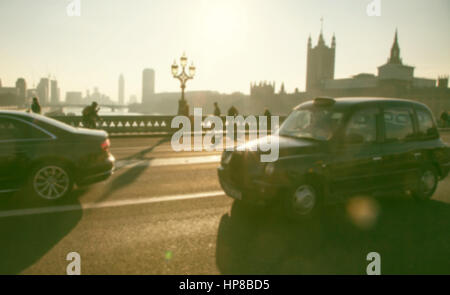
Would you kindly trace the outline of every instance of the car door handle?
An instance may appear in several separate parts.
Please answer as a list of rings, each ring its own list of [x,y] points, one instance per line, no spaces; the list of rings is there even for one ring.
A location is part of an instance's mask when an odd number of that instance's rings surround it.
[[[382,160],[382,157],[380,156],[376,156],[378,157],[373,157],[373,161],[378,161]]]

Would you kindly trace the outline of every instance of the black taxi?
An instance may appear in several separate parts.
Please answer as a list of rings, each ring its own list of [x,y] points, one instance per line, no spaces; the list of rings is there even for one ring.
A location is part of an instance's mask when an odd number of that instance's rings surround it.
[[[260,151],[224,151],[218,173],[221,185],[227,195],[242,202],[267,204],[274,201],[283,203],[289,216],[301,218],[314,215],[322,204],[338,202],[354,195],[365,195],[398,191],[408,192],[418,200],[427,200],[431,198],[437,187],[439,181],[446,177],[450,168],[450,148],[441,139],[433,116],[428,107],[423,104],[410,100],[383,98],[342,98],[334,99],[325,97],[312,100],[297,106],[285,120],[278,131],[273,136],[279,141],[279,157],[275,162],[261,163],[259,155]]]

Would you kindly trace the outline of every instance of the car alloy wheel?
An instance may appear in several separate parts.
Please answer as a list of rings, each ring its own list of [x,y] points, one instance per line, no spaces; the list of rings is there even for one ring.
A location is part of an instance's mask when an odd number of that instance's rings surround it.
[[[40,197],[47,200],[54,200],[59,199],[65,195],[70,189],[71,182],[69,174],[62,168],[57,166],[45,166],[36,171],[33,178],[33,188],[36,194]]]
[[[297,188],[291,198],[291,207],[294,214],[302,216],[308,215],[315,208],[317,200],[317,196],[316,191],[312,186],[304,184]]]

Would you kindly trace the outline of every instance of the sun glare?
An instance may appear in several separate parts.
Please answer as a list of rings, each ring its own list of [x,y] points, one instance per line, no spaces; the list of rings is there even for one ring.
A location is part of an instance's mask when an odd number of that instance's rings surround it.
[[[222,43],[231,41],[236,42],[236,37],[240,37],[245,32],[246,26],[246,18],[244,8],[241,3],[234,1],[220,2],[213,1],[204,5],[204,14],[202,27],[204,34],[211,41]]]

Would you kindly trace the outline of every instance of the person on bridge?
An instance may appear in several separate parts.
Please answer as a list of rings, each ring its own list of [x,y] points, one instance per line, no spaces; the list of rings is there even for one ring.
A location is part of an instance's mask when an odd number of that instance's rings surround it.
[[[270,110],[266,107],[265,106],[264,115],[265,116],[267,121],[266,120],[267,124],[267,130],[270,131],[271,131],[271,114]]]
[[[39,101],[37,97],[33,97],[31,107],[31,111],[34,113],[41,114],[41,107]]]
[[[449,122],[449,117],[447,112],[445,111],[443,112],[442,112],[440,117],[442,124],[444,128],[448,126]]]
[[[239,114],[237,109],[233,106],[232,105],[228,111],[228,116],[232,116],[234,117],[239,115],[237,114]]]
[[[219,107],[217,102],[214,102],[214,116],[220,117],[221,115],[221,111]]]
[[[214,116],[219,117],[221,117],[221,111],[219,107],[217,102],[214,102]],[[216,135],[214,135],[214,137],[212,139],[212,143],[215,144],[216,142]]]
[[[232,105],[229,109],[227,114],[228,116],[235,117],[239,115],[238,111],[234,105]],[[235,121],[234,126],[234,133],[231,139],[234,140],[236,139],[238,135],[237,136],[238,131],[238,127]]]
[[[82,112],[83,118],[83,126],[86,128],[95,129],[96,127],[96,122],[102,119],[98,116],[98,112],[100,109],[98,106],[97,102],[92,102],[92,104],[90,105],[85,107]]]

